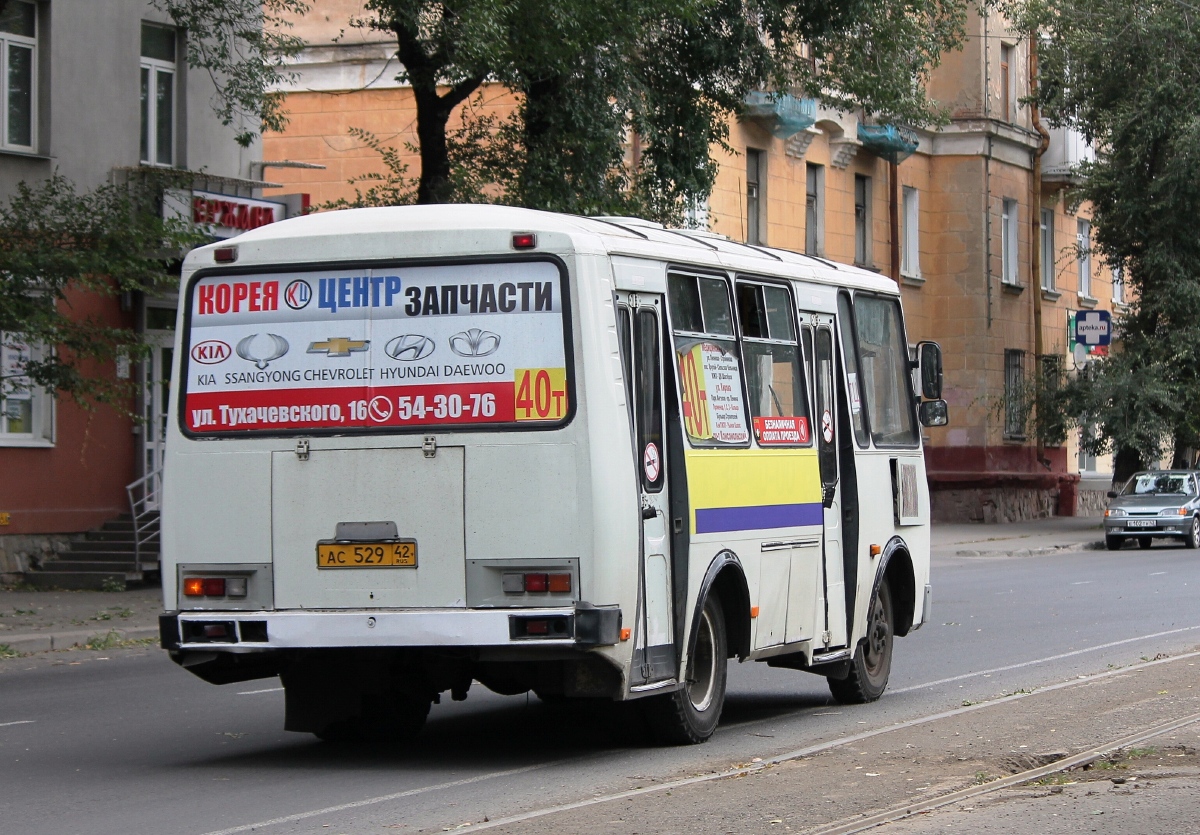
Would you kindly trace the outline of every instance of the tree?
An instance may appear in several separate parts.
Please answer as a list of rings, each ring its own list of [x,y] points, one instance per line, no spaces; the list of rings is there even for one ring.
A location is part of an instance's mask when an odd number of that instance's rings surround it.
[[[205,70],[214,85],[213,110],[224,125],[234,127],[238,144],[247,148],[262,129],[282,131],[287,123],[282,94],[271,89],[290,77],[285,68],[287,59],[299,53],[304,43],[287,31],[291,26],[289,18],[305,14],[310,8],[304,0],[152,0],[154,6],[167,13],[176,25],[187,32],[188,62],[191,67]]]
[[[111,326],[95,316],[78,316],[71,309],[88,294],[112,297],[125,292],[164,289],[174,283],[166,271],[171,260],[201,240],[188,219],[164,220],[154,209],[157,189],[148,183],[124,186],[106,185],[88,193],[77,193],[71,182],[57,175],[33,187],[22,182],[7,203],[0,206],[0,340],[21,360],[13,366],[0,368],[0,399],[32,384],[73,398],[78,404],[107,403],[127,411],[133,382],[117,380],[110,367],[118,358],[139,359],[145,351],[140,335],[128,328]]]
[[[1193,220],[1200,215],[1200,31],[1200,8],[1178,0],[1024,0],[1007,8],[1024,30],[1040,32],[1039,55],[1041,78],[1036,100],[1052,124],[1076,127],[1097,150],[1095,161],[1081,166],[1083,184],[1071,198],[1092,204],[1095,251],[1122,273],[1133,296],[1128,313],[1119,320],[1120,349],[1068,382],[1057,400],[1057,408],[1079,426],[1095,425],[1098,431],[1082,440],[1092,452],[1116,452],[1119,478],[1173,449],[1177,457],[1200,445],[1200,240]]]
[[[729,118],[740,112],[749,90],[797,91],[836,108],[859,108],[884,120],[923,124],[938,121],[942,113],[927,99],[923,82],[942,52],[962,42],[966,0],[913,0],[902,5],[885,0],[646,0],[613,0],[600,5],[574,0],[460,0],[450,3],[421,0],[369,0],[367,26],[393,33],[416,101],[420,169],[414,191],[416,202],[480,199],[481,190],[501,202],[576,213],[631,212],[677,221],[684,208],[711,192],[716,170],[709,151],[726,142]],[[493,78],[518,94],[518,110],[504,123],[469,113],[463,129],[447,133],[449,115],[487,80]],[[642,148],[632,161],[625,157],[630,130],[636,132]],[[387,176],[399,194],[406,174],[390,165]]]

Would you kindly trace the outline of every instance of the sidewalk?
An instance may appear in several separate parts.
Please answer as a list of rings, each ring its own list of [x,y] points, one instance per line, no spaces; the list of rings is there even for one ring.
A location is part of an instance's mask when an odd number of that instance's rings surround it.
[[[1018,556],[1034,556],[1068,550],[1074,551],[1104,548],[1103,519],[1099,517],[1053,517],[1022,522],[998,524],[966,523],[934,523],[931,529],[931,553],[936,557],[1005,555]]]
[[[91,644],[108,648],[123,641],[156,639],[158,635],[157,615],[162,611],[161,589],[154,587],[121,592],[0,590],[0,654],[37,652]]]

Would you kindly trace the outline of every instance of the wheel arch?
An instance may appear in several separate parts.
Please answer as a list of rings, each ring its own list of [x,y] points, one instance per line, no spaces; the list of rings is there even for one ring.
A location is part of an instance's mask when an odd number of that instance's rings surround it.
[[[887,582],[891,595],[895,620],[893,631],[896,636],[903,637],[911,631],[913,625],[916,599],[916,578],[911,556],[907,545],[900,536],[893,536],[883,548],[872,589],[871,599],[873,600],[881,584]]]
[[[701,608],[710,595],[715,595],[722,607],[725,622],[727,647],[730,656],[745,660],[749,655],[751,647],[750,604],[748,585],[743,567],[737,555],[729,550],[723,550],[716,555],[710,564],[701,583],[694,610],[687,645],[689,654],[696,640]]]

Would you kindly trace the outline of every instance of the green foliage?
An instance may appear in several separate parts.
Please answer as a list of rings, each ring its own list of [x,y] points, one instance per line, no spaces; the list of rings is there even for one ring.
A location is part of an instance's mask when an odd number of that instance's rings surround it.
[[[637,214],[674,223],[712,191],[717,169],[710,149],[726,146],[729,119],[741,113],[747,92],[762,89],[793,91],[844,109],[860,108],[882,120],[928,125],[945,117],[927,97],[923,83],[942,53],[962,42],[967,0],[912,0],[900,5],[887,0],[649,0],[612,0],[601,5],[574,0],[369,0],[362,25],[393,34],[416,101],[420,173],[411,178],[395,156],[384,156],[386,174],[348,206],[373,200],[498,202],[580,214]],[[479,89],[490,78],[518,94],[516,113],[501,121],[469,106],[462,129],[447,132],[449,114]]]
[[[288,18],[306,13],[310,8],[305,0],[152,0],[154,6],[168,14],[176,25],[187,32],[189,66],[206,71],[215,88],[214,109],[222,124],[234,127],[237,143],[247,148],[261,129],[282,131],[287,122],[282,95],[271,91],[272,87],[292,77],[285,71],[287,59],[299,53],[304,42],[287,31],[292,26]]]
[[[1200,34],[1200,8],[1186,3],[1151,0],[1023,0],[1004,5],[1025,30],[1041,30],[1039,104],[1050,123],[1075,127],[1099,150],[1095,161],[1081,166],[1084,183],[1074,198],[1092,202],[1095,251],[1108,263],[1123,268],[1134,301],[1120,321],[1121,348],[1065,385],[1060,407],[1077,424],[1097,423],[1100,432],[1084,441],[1090,452],[1118,451],[1152,462],[1168,450],[1200,446],[1200,237],[1195,231],[1195,218],[1200,216]]]
[[[72,309],[90,296],[114,296],[124,292],[169,288],[173,280],[166,273],[170,261],[201,240],[187,219],[163,220],[153,196],[176,175],[165,173],[128,185],[108,185],[80,194],[68,180],[57,175],[37,185],[19,184],[16,193],[0,206],[0,334],[11,347],[20,342],[55,349],[38,353],[15,376],[10,369],[0,369],[0,395],[29,383],[73,397],[82,406],[94,401],[126,408],[134,383],[114,379],[112,364],[120,357],[136,359],[144,354],[141,339],[133,330],[108,324],[95,315],[81,315]]]

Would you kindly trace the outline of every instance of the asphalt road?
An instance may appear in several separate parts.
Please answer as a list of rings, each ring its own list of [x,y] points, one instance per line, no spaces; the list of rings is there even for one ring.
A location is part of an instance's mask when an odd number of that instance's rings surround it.
[[[1149,551],[1081,552],[1022,558],[984,557],[934,559],[934,621],[897,644],[890,692],[875,705],[851,708],[831,705],[822,679],[802,673],[731,663],[729,696],[721,728],[707,745],[664,749],[648,745],[637,713],[621,705],[550,707],[531,697],[499,697],[476,685],[467,702],[436,705],[417,744],[400,755],[336,750],[303,735],[282,732],[283,700],[276,679],[214,688],[178,669],[158,650],[56,653],[0,662],[0,828],[5,833],[196,835],[250,831],[358,833],[427,832],[636,787],[661,779],[711,771],[828,739],[1092,672],[1200,645],[1200,553],[1161,545]]]

